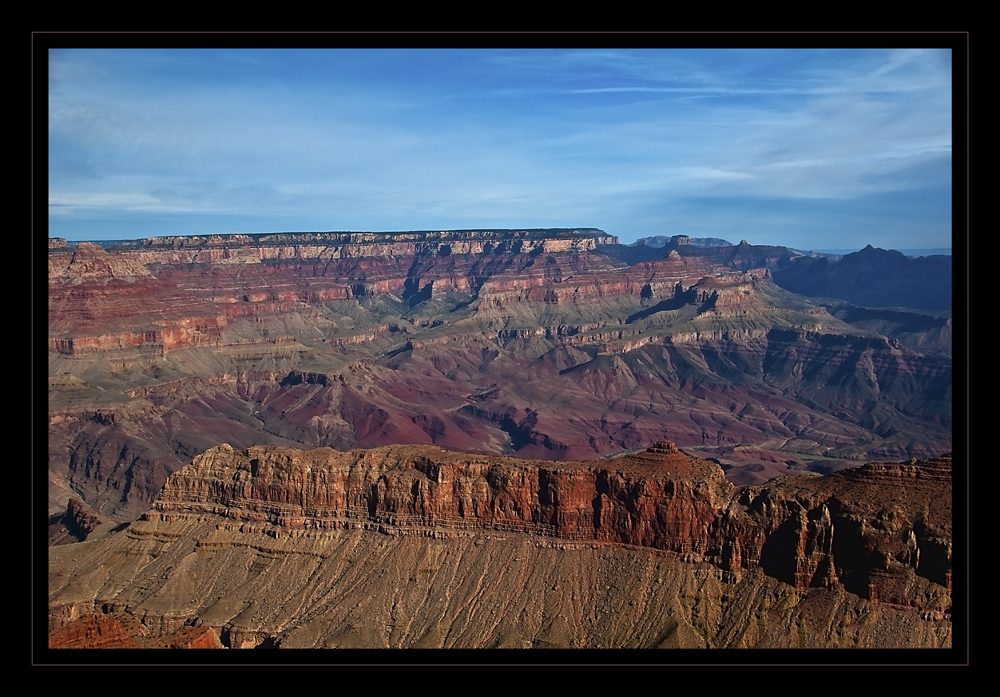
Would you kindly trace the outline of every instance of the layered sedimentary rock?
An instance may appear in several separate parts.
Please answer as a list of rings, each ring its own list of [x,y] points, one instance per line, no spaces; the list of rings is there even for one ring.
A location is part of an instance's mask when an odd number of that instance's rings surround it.
[[[951,583],[951,458],[905,463],[873,463],[826,477],[784,478],[756,487],[734,488],[717,464],[682,454],[672,442],[662,442],[645,451],[604,462],[549,462],[487,457],[472,458],[438,448],[399,446],[344,453],[328,449],[302,451],[257,446],[238,453],[226,444],[208,451],[170,478],[146,520],[176,513],[208,513],[274,526],[275,534],[358,526],[425,527],[441,531],[469,529],[507,530],[570,540],[597,540],[665,550],[700,560],[707,559],[728,571],[771,565],[770,574],[798,587],[832,585],[845,577],[865,592],[870,573],[908,568],[944,586]]]
[[[219,633],[211,628],[184,626],[169,634],[154,636],[142,622],[130,615],[122,613],[106,614],[97,612],[89,613],[60,625],[51,631],[48,638],[48,649],[137,649],[141,648],[164,649],[215,649],[224,648],[219,638]]]
[[[138,644],[132,636],[125,630],[117,619],[98,613],[90,613],[51,631],[49,635],[48,648],[138,648]]]
[[[171,511],[221,513],[235,519],[269,523],[282,528],[326,529],[350,526],[358,519],[366,525],[423,526],[438,529],[497,529],[561,538],[608,541],[702,554],[711,546],[707,529],[733,490],[716,464],[683,456],[672,444],[662,444],[647,452],[615,460],[613,469],[596,468],[593,463],[551,463],[503,458],[474,458],[436,448],[401,446],[343,454],[333,450],[293,451],[260,447],[236,454],[228,445],[211,450],[171,477],[153,509],[166,514]]]
[[[433,444],[469,452],[560,460],[600,457],[667,438],[725,463],[732,480],[742,483],[809,469],[827,471],[867,457],[928,457],[951,449],[951,365],[949,320],[907,312],[889,320],[790,294],[775,284],[778,248],[742,245],[708,248],[671,242],[658,257],[629,265],[608,251],[622,246],[598,229],[381,233],[301,233],[163,238],[121,243],[112,248],[52,241],[49,253],[49,421],[50,513],[62,511],[70,495],[80,496],[100,514],[131,521],[150,505],[168,475],[195,455],[216,444],[351,448],[401,443]]]
[[[109,251],[85,242],[73,248],[51,247],[49,259],[49,349],[69,356],[136,348],[158,356],[191,347],[223,348],[235,342],[223,338],[232,323],[244,318],[307,312],[317,316],[326,302],[392,296],[411,305],[451,292],[477,292],[485,285],[485,294],[523,290],[559,283],[564,275],[583,274],[569,294],[580,302],[590,298],[593,283],[622,269],[602,256],[590,254],[598,244],[616,241],[598,231],[461,231],[434,233],[328,233],[211,237],[152,238],[131,246],[125,243]],[[556,255],[562,261],[554,271],[539,271],[534,262],[543,255]],[[491,284],[487,280],[499,275],[505,279]]]
[[[50,517],[49,522],[48,537],[50,545],[67,544],[83,541],[101,525],[108,522],[100,516],[89,506],[76,497],[71,497],[68,502],[65,513]]]
[[[759,486],[733,487],[714,463],[686,456],[666,441],[642,452],[602,462],[548,462],[465,455],[434,447],[402,446],[347,452],[256,447],[239,452],[226,444],[210,450],[170,477],[154,508],[124,530],[52,550],[50,561],[50,626],[54,631],[95,610],[138,619],[151,636],[167,635],[187,626],[211,627],[226,646],[378,647],[383,646],[745,647],[758,646],[950,646],[951,636],[951,459],[871,464],[825,477],[786,477]]]

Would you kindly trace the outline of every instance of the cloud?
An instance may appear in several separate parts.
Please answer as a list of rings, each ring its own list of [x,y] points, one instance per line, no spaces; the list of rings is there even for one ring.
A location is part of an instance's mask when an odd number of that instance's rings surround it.
[[[522,218],[585,226],[610,218],[631,234],[657,234],[656,216],[684,199],[759,200],[772,209],[808,199],[851,202],[880,192],[951,190],[946,168],[951,148],[950,74],[941,54],[930,51],[549,51],[432,52],[74,51],[56,53],[50,67],[50,211],[68,224],[78,214],[258,215],[266,219],[359,221],[363,229],[432,228]],[[723,212],[700,207],[698,225],[729,224]]]

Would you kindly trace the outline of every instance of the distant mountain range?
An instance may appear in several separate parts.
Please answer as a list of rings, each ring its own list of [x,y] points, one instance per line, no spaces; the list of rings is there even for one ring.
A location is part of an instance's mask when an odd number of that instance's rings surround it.
[[[784,288],[803,295],[839,298],[864,307],[906,307],[935,311],[950,310],[952,306],[952,256],[908,257],[898,251],[877,249],[869,245],[863,249],[834,260],[826,258],[800,257],[789,260],[774,271],[775,281]]]
[[[931,256],[952,256],[952,247],[944,248],[908,248],[896,250],[908,257]],[[822,250],[814,250],[815,252],[842,256],[859,250],[843,249],[837,250],[827,249]]]
[[[646,246],[654,248],[661,248],[674,244],[684,244],[696,247],[715,247],[736,246],[731,242],[721,238],[698,238],[681,235],[673,236],[653,236],[638,239],[632,246]],[[953,248],[947,247],[942,248],[910,248],[896,250],[909,257],[941,255],[951,256]],[[787,248],[793,252],[804,255],[823,255],[839,257],[858,251],[854,249],[824,249],[804,250],[793,248]]]

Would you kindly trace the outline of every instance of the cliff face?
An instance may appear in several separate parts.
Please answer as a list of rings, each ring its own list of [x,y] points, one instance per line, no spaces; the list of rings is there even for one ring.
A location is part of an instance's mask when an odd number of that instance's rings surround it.
[[[477,529],[509,530],[550,537],[616,542],[703,554],[710,546],[708,527],[730,498],[732,488],[717,465],[682,455],[672,444],[662,444],[645,453],[617,460],[613,469],[596,468],[593,463],[553,463],[502,458],[473,458],[435,448],[399,446],[343,454],[333,450],[297,451],[260,447],[237,453],[225,445],[212,449],[171,477],[153,508],[165,514],[172,511],[221,513],[234,519],[268,523],[283,529],[328,529],[349,526],[360,520],[366,525],[421,526],[444,530]]]
[[[507,279],[485,290],[515,290],[541,286],[579,272],[592,280],[621,269],[594,252],[598,243],[613,243],[617,240],[598,231],[557,230],[551,231],[454,231],[434,233],[319,233],[152,238],[108,251],[87,242],[74,248],[49,247],[49,310],[50,350],[70,354],[144,347],[161,355],[192,346],[219,346],[228,343],[220,339],[227,326],[241,318],[299,312],[306,306],[322,306],[325,302],[392,295],[412,305],[447,292],[475,292],[495,275]],[[553,269],[533,268],[537,259],[547,254],[559,259]]]
[[[411,305],[451,293],[475,295],[482,310],[511,308],[523,303],[581,306],[597,301],[623,298],[673,300],[697,284],[691,299],[717,311],[753,306],[755,283],[769,277],[766,268],[740,273],[723,272],[718,262],[707,257],[682,258],[675,250],[662,259],[626,267],[594,251],[616,240],[597,231],[563,231],[400,233],[323,233],[251,236],[154,238],[108,251],[86,242],[73,249],[52,246],[49,259],[49,349],[68,355],[143,347],[161,355],[193,346],[223,347],[227,326],[241,318],[296,312],[331,301],[393,296]]]
[[[171,476],[153,509],[123,531],[86,542],[72,555],[54,547],[50,560],[50,615],[53,630],[95,610],[139,619],[151,636],[165,636],[189,625],[212,627],[229,646],[494,646],[515,644],[567,646],[856,646],[950,646],[951,516],[951,459],[872,464],[826,477],[788,477],[753,487],[732,487],[715,464],[685,455],[665,441],[645,451],[608,461],[548,462],[470,456],[433,447],[402,446],[347,452],[256,447],[239,452],[226,445],[211,449]],[[333,606],[363,608],[367,623]]]
[[[644,451],[605,462],[551,462],[468,456],[435,448],[400,446],[344,453],[326,449],[301,451],[256,446],[240,453],[226,444],[208,451],[170,477],[147,520],[176,513],[209,513],[272,526],[276,534],[350,527],[428,528],[443,532],[470,529],[506,530],[547,537],[617,543],[664,550],[711,563],[735,573],[762,565],[768,574],[797,587],[828,586],[843,580],[860,594],[869,593],[872,574],[912,572],[942,585],[951,585],[951,458],[905,463],[875,463],[824,477],[783,478],[759,487],[735,488],[715,463],[682,454],[668,441]]]

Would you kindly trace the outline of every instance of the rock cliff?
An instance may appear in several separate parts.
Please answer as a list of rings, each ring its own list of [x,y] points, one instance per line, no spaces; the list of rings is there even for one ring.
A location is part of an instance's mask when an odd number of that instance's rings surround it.
[[[256,447],[239,452],[226,444],[209,450],[170,477],[153,509],[125,529],[74,546],[53,548],[50,558],[50,626],[55,631],[92,611],[139,619],[151,636],[166,636],[186,626],[212,627],[228,646],[598,646],[950,646],[951,606],[951,459],[873,464],[823,477],[786,477],[753,487],[733,487],[716,464],[685,455],[664,441],[644,451],[606,461],[550,462],[467,455],[427,446],[397,446],[347,452]],[[359,611],[342,614],[345,602]]]
[[[226,444],[208,451],[171,476],[145,521],[176,514],[213,514],[270,526],[276,535],[346,527],[451,530],[506,530],[559,539],[610,542],[670,551],[689,559],[706,560],[732,573],[762,565],[769,574],[797,587],[830,586],[843,580],[860,594],[869,593],[872,573],[910,571],[944,586],[951,583],[951,458],[903,463],[873,463],[824,477],[785,477],[757,487],[735,488],[717,464],[681,453],[672,442],[661,442],[645,451],[607,461],[553,462],[470,456],[433,447],[399,446],[343,453],[329,449],[306,451],[264,447],[235,451]]]

